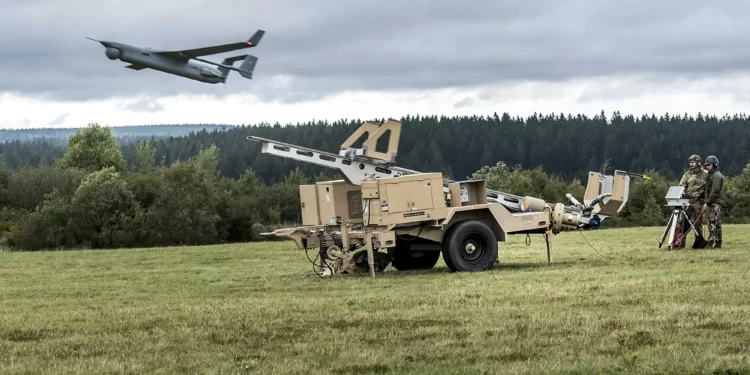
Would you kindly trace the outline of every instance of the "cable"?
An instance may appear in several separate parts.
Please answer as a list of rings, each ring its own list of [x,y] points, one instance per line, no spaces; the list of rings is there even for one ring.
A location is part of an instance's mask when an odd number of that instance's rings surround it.
[[[580,230],[579,232],[583,238],[586,243],[601,257],[605,259],[609,259],[599,253],[588,241],[583,234],[582,230],[581,232]]]
[[[412,239],[406,239],[401,237],[400,235],[396,234],[396,236],[400,239],[404,241],[410,242],[415,240],[420,237],[419,236],[421,233],[425,225],[426,224],[424,224],[420,226],[420,228],[419,232],[415,235],[414,235]]]
[[[308,254],[309,249],[306,248],[305,251],[307,257],[313,266],[313,270],[316,275],[322,278],[325,276],[321,273],[318,273],[317,269],[316,268],[317,265],[314,260],[309,257],[309,252]],[[318,252],[318,256],[316,256],[316,261],[320,254]],[[322,269],[322,266],[319,267]]]
[[[685,229],[683,233],[680,235],[676,235],[679,236],[680,244],[685,239],[690,231],[686,229]],[[696,232],[696,236],[698,234],[697,230],[693,224],[685,214],[686,220],[690,225],[692,229]],[[706,210],[702,210],[701,212],[695,220],[696,224],[699,221],[705,211]],[[704,239],[705,241],[705,239],[701,233],[700,237]],[[684,211],[682,211],[681,215],[684,214]]]
[[[325,260],[325,256],[323,248],[324,244],[325,243],[321,242],[321,248],[318,248],[318,252],[315,259],[310,258],[309,253],[310,248],[305,248],[305,252],[306,256],[313,266],[313,270],[316,275],[322,278],[326,277],[322,271],[325,265],[331,272],[331,278],[335,274],[333,269],[331,265]],[[321,261],[319,265],[315,262],[319,257]],[[316,267],[321,268],[320,274],[316,268]]]

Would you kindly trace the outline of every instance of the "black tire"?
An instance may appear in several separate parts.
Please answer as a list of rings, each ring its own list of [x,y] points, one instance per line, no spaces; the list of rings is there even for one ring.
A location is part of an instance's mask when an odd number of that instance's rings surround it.
[[[443,242],[441,244],[443,258],[444,262],[449,270],[453,272],[457,270],[456,266],[454,264],[451,259],[448,255],[449,251],[448,249],[452,235],[458,225],[454,225],[448,229],[443,238]]]
[[[436,264],[440,256],[440,251],[422,250],[411,251],[411,245],[417,243],[422,243],[418,237],[412,241],[408,241],[397,238],[396,243],[396,247],[394,251],[393,267],[399,270],[419,270],[432,269]]]
[[[493,267],[498,257],[498,249],[497,240],[492,230],[484,222],[473,220],[469,220],[456,224],[446,235],[443,243],[442,252],[446,264],[451,271],[458,272],[478,272],[487,270]],[[467,248],[468,244],[473,246],[471,251]]]

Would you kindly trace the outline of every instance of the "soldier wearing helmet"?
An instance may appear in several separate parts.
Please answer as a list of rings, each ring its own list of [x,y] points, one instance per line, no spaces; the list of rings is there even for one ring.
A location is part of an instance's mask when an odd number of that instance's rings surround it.
[[[708,247],[718,248],[722,248],[722,218],[721,209],[723,202],[725,192],[724,177],[719,171],[719,160],[714,156],[710,156],[706,158],[705,165],[708,170],[708,179],[705,187],[703,211],[708,213],[708,226],[709,232]]]
[[[703,238],[703,233],[701,209],[704,204],[705,188],[708,177],[708,171],[701,167],[701,158],[697,155],[692,155],[688,158],[689,168],[682,177],[679,185],[685,187],[684,196],[689,199],[690,205],[685,212],[695,227],[698,232]],[[681,223],[681,235],[685,235],[690,226],[687,222]],[[681,249],[685,247],[685,241],[683,240],[680,245]]]

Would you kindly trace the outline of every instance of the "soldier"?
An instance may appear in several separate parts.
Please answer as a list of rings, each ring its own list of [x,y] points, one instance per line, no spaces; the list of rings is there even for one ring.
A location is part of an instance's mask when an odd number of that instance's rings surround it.
[[[705,163],[708,173],[708,180],[706,184],[703,211],[708,213],[708,223],[709,235],[707,247],[722,248],[722,226],[721,207],[723,202],[725,191],[723,175],[719,171],[719,160],[714,156],[708,156]]]
[[[705,188],[708,177],[708,172],[701,167],[701,158],[697,155],[691,155],[688,160],[689,164],[689,168],[682,177],[679,185],[685,187],[684,196],[689,199],[690,205],[685,212],[702,238],[703,232],[701,210],[704,203]],[[690,228],[690,224],[684,221],[681,225],[681,234],[683,239],[679,248],[684,248],[686,244],[685,237]]]

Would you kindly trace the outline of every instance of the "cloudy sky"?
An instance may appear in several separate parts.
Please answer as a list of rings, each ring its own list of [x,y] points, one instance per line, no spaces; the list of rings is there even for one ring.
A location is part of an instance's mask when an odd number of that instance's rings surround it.
[[[630,113],[745,113],[750,103],[750,45],[750,2],[737,0],[711,2],[688,0],[490,0],[407,0],[258,0],[242,2],[219,0],[128,0],[1,0],[0,11],[0,128],[82,126],[92,121],[111,126],[140,124],[297,122],[318,119],[397,117],[407,114],[486,114],[507,112],[523,116],[536,112],[596,114],[600,111]],[[104,47],[86,37],[160,49],[179,50],[247,40],[258,28],[267,31],[259,47],[207,57],[217,61],[234,54],[251,53],[259,58],[252,81],[231,73],[227,84],[206,84],[147,69],[139,72],[124,68],[127,63],[105,57]]]

